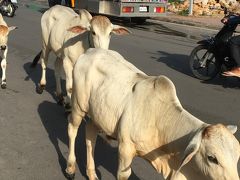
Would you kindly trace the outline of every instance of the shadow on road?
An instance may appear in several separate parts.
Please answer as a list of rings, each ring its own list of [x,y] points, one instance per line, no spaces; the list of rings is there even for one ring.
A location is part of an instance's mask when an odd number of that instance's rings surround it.
[[[219,85],[223,87],[224,88],[240,89],[240,79],[236,77],[224,77],[220,75],[218,75],[218,76],[211,80],[207,81],[201,81],[202,83],[207,84]]]
[[[25,71],[27,74],[26,78],[25,76],[25,81],[33,80],[32,81],[34,82],[36,89],[35,88],[37,94],[37,88],[39,84],[41,77],[41,68],[39,63],[35,68],[32,68],[30,67],[31,63],[29,62],[27,63],[25,63],[23,67]],[[47,80],[46,86],[43,92],[43,93],[47,92],[53,97],[56,102],[57,100],[57,98],[55,92],[56,91],[54,70],[47,68],[46,73],[46,82]],[[63,92],[65,92],[64,89],[63,87]]]
[[[130,28],[143,31],[152,32],[154,33],[167,35],[174,36],[184,37],[192,39],[198,39],[198,37],[193,35],[189,35],[189,34],[184,32],[178,31],[174,29],[168,27],[164,25],[159,23],[149,22],[148,21],[142,24],[134,23],[129,21],[129,20],[121,18],[111,17],[108,16],[112,23],[124,26]]]
[[[146,22],[146,23],[142,25],[131,23],[123,24],[123,25],[128,27],[131,28],[143,31],[152,32],[159,34],[169,35],[174,36],[187,37],[187,34],[186,34],[182,32],[171,29],[161,24],[155,24],[150,22]]]
[[[58,161],[60,165],[63,174],[65,174],[66,163],[66,159],[63,155],[59,146],[59,141],[63,142],[64,144],[68,144],[67,127],[67,119],[65,118],[63,108],[54,103],[52,103],[47,101],[43,101],[38,107],[38,112],[41,119],[42,123],[46,130],[48,134],[48,136],[56,151],[58,156]]]
[[[66,177],[65,171],[66,167],[66,163],[67,153],[63,154],[59,146],[59,141],[60,141],[68,146],[67,124],[68,124],[64,114],[64,109],[56,104],[48,101],[43,101],[38,107],[38,112],[41,119],[42,123],[48,134],[50,140],[54,147],[56,151],[58,156],[58,160],[62,173]],[[117,173],[118,159],[118,153],[117,148],[114,148],[109,145],[100,137],[98,137],[95,150],[95,161],[97,174],[100,179],[102,179],[101,173],[99,172],[98,167],[102,166],[108,171],[112,173],[115,178]],[[86,156],[85,133],[85,121],[81,121],[83,122],[80,127],[78,133],[76,140],[75,153],[76,151],[77,164],[79,168],[81,174],[87,179],[86,172]],[[129,180],[140,180],[133,172]]]
[[[166,64],[169,67],[177,71],[187,75],[189,76],[193,76],[190,70],[189,65],[188,58],[190,58],[186,55],[178,54],[171,54],[163,51],[159,51],[151,57],[151,58],[157,61],[158,62]],[[157,58],[158,57],[160,58]]]
[[[158,54],[162,57],[156,59],[156,55],[152,56],[152,58],[159,62],[166,64],[169,67],[177,71],[187,75],[195,78],[192,73],[189,66],[189,58],[187,55],[177,54],[170,54],[166,52],[162,51],[158,51],[157,54]],[[218,85],[223,87],[224,88],[240,88],[240,80],[239,78],[231,77],[224,77],[220,75],[219,75],[214,78],[214,79],[206,81],[202,81],[196,78],[196,80],[201,81],[201,83],[208,84]]]

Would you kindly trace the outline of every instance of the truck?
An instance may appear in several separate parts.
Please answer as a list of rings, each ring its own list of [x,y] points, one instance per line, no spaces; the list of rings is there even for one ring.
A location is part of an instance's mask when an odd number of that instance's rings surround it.
[[[76,9],[85,9],[94,14],[100,14],[109,16],[113,16],[123,18],[128,18],[132,21],[139,22],[144,22],[147,18],[151,17],[155,17],[164,16],[166,15],[167,1],[168,0],[57,0],[61,3],[63,2],[61,1],[65,1],[66,5]],[[53,0],[48,0],[51,1],[55,1]]]

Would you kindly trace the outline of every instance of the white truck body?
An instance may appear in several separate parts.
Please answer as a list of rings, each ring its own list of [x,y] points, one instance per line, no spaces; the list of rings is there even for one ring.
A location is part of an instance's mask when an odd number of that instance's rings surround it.
[[[89,12],[99,14],[114,16],[121,17],[155,17],[162,16],[166,15],[166,12],[167,0],[77,0],[76,3],[76,7],[77,7],[81,9],[87,9]]]

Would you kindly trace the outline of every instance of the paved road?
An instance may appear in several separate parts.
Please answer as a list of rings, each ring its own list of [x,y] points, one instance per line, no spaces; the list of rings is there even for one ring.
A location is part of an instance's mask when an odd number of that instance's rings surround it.
[[[16,25],[20,28],[10,33],[7,75],[7,84],[8,86],[6,90],[0,90],[0,167],[0,179],[9,180],[40,180],[44,179],[55,180],[65,179],[63,172],[66,166],[66,159],[68,150],[67,143],[67,122],[64,116],[64,109],[56,104],[55,99],[54,90],[55,86],[54,82],[52,56],[50,59],[50,64],[47,74],[48,82],[46,90],[42,95],[35,94],[35,86],[40,78],[40,65],[33,71],[29,68],[29,64],[40,49],[40,18],[44,8],[34,8],[37,6],[25,6],[32,1],[23,0],[14,18],[5,18],[9,25]],[[193,36],[189,36],[190,28],[185,28],[172,25],[171,26],[161,23],[156,25],[149,23],[150,24],[140,26],[126,25],[133,33],[132,35],[120,37],[114,36],[111,42],[111,48],[118,51],[131,62],[148,74],[153,75],[164,74],[171,78],[176,85],[179,98],[185,108],[196,116],[209,123],[213,123],[222,122],[226,124],[237,124],[239,127],[239,107],[240,103],[239,94],[239,81],[233,78],[223,79],[217,78],[211,82],[205,83],[193,78],[188,67],[188,56],[195,45],[196,40],[200,33],[196,31]],[[101,179],[108,180],[115,179],[117,168],[117,149],[105,144],[99,137],[96,148],[96,166],[98,170],[98,174]],[[161,178],[147,162],[137,157],[132,164],[133,170],[132,180],[153,180]],[[78,166],[76,174],[76,179],[86,179],[85,172],[85,149],[83,141],[83,130],[81,127],[77,140],[77,145],[76,149]],[[240,137],[239,132],[236,136]]]

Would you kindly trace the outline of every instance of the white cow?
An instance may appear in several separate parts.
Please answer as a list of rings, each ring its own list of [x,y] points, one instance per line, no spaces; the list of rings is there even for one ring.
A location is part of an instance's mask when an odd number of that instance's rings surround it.
[[[0,15],[0,48],[2,56],[1,64],[2,74],[1,88],[4,89],[6,88],[6,74],[7,60],[6,60],[8,49],[8,44],[7,46],[9,32],[17,28],[18,27],[14,26],[8,27],[7,23],[4,20],[1,14]]]
[[[107,135],[117,139],[119,144],[119,162],[117,180],[127,180],[131,173],[131,168],[130,166],[134,156],[139,156],[149,161],[157,171],[163,175],[165,179],[172,180],[239,180],[237,165],[240,153],[240,148],[239,143],[233,134],[237,130],[236,126],[225,126],[221,124],[211,125],[203,122],[192,115],[182,107],[177,96],[174,84],[166,76],[148,76],[124,59],[121,55],[114,51],[99,49],[90,49],[78,59],[74,67],[73,78],[72,112],[69,116],[68,132],[69,136],[69,153],[66,171],[70,177],[74,175],[75,171],[75,163],[76,159],[74,151],[75,147],[75,140],[79,125],[86,114],[92,119],[86,124],[87,167],[87,174],[90,180],[97,178],[95,171],[95,167],[93,155],[97,132],[102,131]]]
[[[88,48],[93,47],[98,47],[108,49],[111,36],[112,33],[120,35],[130,33],[127,29],[121,26],[115,25],[112,24],[107,17],[103,16],[96,16],[92,18],[91,14],[85,10],[80,10],[79,15],[77,14],[70,8],[58,5],[56,5],[48,10],[44,13],[41,19],[42,37],[42,51],[37,55],[32,64],[32,67],[36,65],[41,55],[42,76],[41,78],[39,87],[37,91],[38,93],[42,93],[46,85],[46,68],[48,60],[49,53],[53,51],[57,57],[55,65],[56,87],[56,94],[61,103],[64,100],[62,95],[60,73],[63,66],[66,77],[66,85],[67,95],[66,104],[69,104],[71,95],[72,87],[72,70],[76,60],[79,56],[85,52]]]

